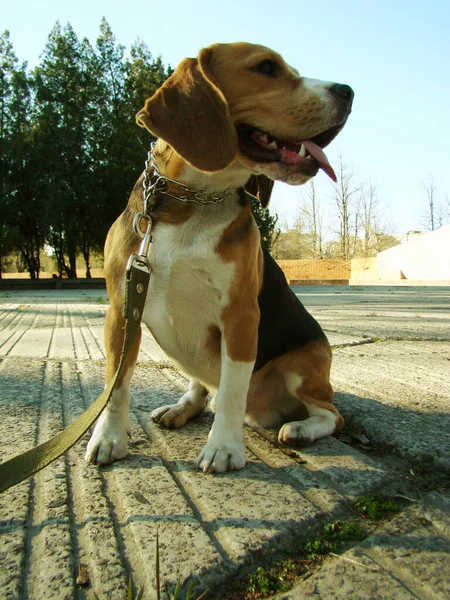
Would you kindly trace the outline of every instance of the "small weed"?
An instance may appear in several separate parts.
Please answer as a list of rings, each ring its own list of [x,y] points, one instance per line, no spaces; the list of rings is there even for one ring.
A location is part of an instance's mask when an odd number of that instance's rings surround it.
[[[181,579],[179,578],[175,587],[165,584],[165,595],[167,600],[200,600],[206,596],[207,590],[200,595],[194,598],[194,589],[196,584],[196,580],[192,579],[187,589],[185,590],[181,583]],[[156,548],[155,561],[156,583],[157,600],[160,600],[161,596],[160,575],[160,562],[159,539],[159,535],[157,530],[156,535]]]
[[[98,304],[106,304],[106,301],[104,297],[100,296],[96,298],[95,302]]]
[[[340,542],[353,541],[362,541],[367,535],[366,531],[357,523],[353,521],[347,522],[336,521],[336,522],[325,525],[323,531],[328,540],[335,540]]]
[[[281,577],[276,574],[273,569],[268,571],[267,571],[262,567],[258,567],[254,573],[250,575],[247,591],[253,593],[254,597],[262,597],[276,593],[280,591],[287,591],[290,586],[285,582],[283,582]]]
[[[140,600],[143,598],[143,594],[144,592],[143,588],[140,589],[135,598],[133,598],[132,583],[132,579],[130,574],[129,578],[127,596],[127,600]]]
[[[373,318],[380,316],[377,314],[379,313],[373,312],[368,314],[367,313],[366,317]]]
[[[288,591],[298,577],[312,570],[328,554],[338,552],[342,550],[346,542],[363,540],[367,535],[366,531],[360,527],[358,523],[353,521],[349,522],[336,521],[325,525],[319,535],[293,547],[288,553],[286,560],[277,562],[267,567],[259,567],[247,576],[235,581],[230,587],[227,598],[234,599],[253,600],[265,598],[274,594]]]
[[[396,513],[400,511],[400,507],[398,503],[384,496],[377,494],[368,494],[360,498],[353,502],[353,508],[362,518],[366,518],[374,520],[379,520]]]
[[[336,521],[336,522],[325,525],[320,535],[304,543],[303,552],[308,560],[316,561],[322,557],[328,554],[337,552],[342,544],[348,541],[359,541],[365,538],[367,534],[358,524],[352,521],[346,522]]]
[[[304,549],[305,555],[308,560],[315,561],[331,552],[336,552],[337,548],[333,542],[319,538],[316,538],[305,543]]]

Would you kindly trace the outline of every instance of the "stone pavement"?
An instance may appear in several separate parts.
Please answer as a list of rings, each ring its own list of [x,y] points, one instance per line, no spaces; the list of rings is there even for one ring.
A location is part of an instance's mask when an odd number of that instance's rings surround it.
[[[162,582],[197,577],[199,591],[209,588],[208,598],[228,597],[224,587],[247,565],[257,565],[287,548],[294,541],[310,538],[323,524],[351,515],[349,501],[370,491],[409,497],[406,509],[342,555],[328,557],[317,571],[277,598],[450,598],[450,288],[413,288],[303,287],[294,289],[323,326],[335,350],[332,376],[337,405],[348,423],[346,433],[294,450],[277,446],[276,432],[246,428],[247,468],[223,475],[206,475],[196,471],[195,460],[206,439],[213,418],[209,411],[177,432],[159,429],[149,417],[156,406],[176,401],[186,386],[186,378],[172,367],[147,331],[144,335],[140,359],[132,384],[132,437],[128,459],[101,469],[83,462],[87,436],[66,455],[33,478],[0,496],[0,599],[20,598],[39,599],[92,598],[126,600],[129,577],[146,600],[155,598],[155,543],[158,530]],[[102,330],[107,304],[105,291],[0,292],[0,460],[6,459],[51,437],[80,415],[103,388],[104,355]],[[87,586],[75,582],[82,564]]]

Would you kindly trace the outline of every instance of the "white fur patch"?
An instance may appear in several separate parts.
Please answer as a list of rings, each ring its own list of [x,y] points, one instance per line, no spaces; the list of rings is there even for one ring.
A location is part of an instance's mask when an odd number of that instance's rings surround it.
[[[115,460],[123,459],[128,453],[127,444],[131,429],[128,413],[129,403],[129,380],[122,388],[115,390],[109,403],[98,419],[92,435],[89,441],[85,455],[85,461],[100,465],[110,464]]]
[[[336,425],[336,414],[330,411],[309,403],[303,402],[310,416],[306,419],[302,421],[295,421],[284,424],[279,431],[278,440],[281,443],[304,442],[311,442],[322,437],[330,435],[335,431]]]
[[[198,459],[198,466],[205,472],[221,472],[242,469],[245,465],[244,429],[243,429],[246,405],[246,399],[250,380],[253,369],[253,363],[239,362],[232,361],[227,355],[222,362],[221,383],[215,399],[215,417],[213,425],[209,434],[209,438]]]
[[[322,91],[327,93],[329,89],[333,84],[332,82],[306,77],[302,77],[302,83],[304,87],[314,91],[314,92],[319,93]]]
[[[284,375],[285,384],[289,393],[294,396],[297,396],[297,389],[302,385],[303,377],[297,374],[287,372]]]
[[[209,219],[199,219],[194,215],[185,224],[176,227],[162,224],[156,227],[150,257],[152,272],[143,319],[166,354],[181,366],[182,370],[212,387],[218,387],[220,376],[220,361],[206,345],[211,328],[219,323],[221,310],[227,304],[229,291],[234,277],[235,263],[225,263],[214,251],[226,226],[234,219],[237,208],[234,202],[232,207],[222,210],[215,205]],[[210,207],[201,207],[209,212]]]

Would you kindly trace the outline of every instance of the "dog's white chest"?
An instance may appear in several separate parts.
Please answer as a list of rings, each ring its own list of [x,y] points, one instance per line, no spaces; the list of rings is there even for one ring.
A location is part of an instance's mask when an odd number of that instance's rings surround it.
[[[211,369],[211,363],[214,359],[208,346],[208,340],[213,328],[220,326],[220,315],[223,307],[227,305],[230,287],[234,276],[234,264],[225,262],[213,251],[223,230],[223,226],[216,232],[214,228],[207,231],[197,231],[195,235],[189,235],[189,229],[165,225],[160,225],[155,234],[155,240],[151,247],[150,258],[152,270],[143,319],[164,351],[188,372],[201,378],[203,373]]]

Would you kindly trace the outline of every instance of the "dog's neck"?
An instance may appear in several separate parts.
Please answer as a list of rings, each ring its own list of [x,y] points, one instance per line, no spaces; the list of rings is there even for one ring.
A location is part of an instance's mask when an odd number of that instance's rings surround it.
[[[230,210],[240,210],[250,202],[249,197],[243,188],[249,176],[249,172],[236,163],[222,171],[214,173],[206,173],[199,171],[186,162],[164,141],[159,140],[151,149],[145,170],[134,189],[128,204],[132,213],[145,211],[145,205],[154,223],[182,224],[195,214],[210,219]],[[155,190],[148,196],[144,190]],[[158,189],[159,184],[163,187]]]
[[[204,190],[208,193],[219,193],[229,188],[241,188],[245,185],[252,173],[243,165],[237,161],[234,161],[223,170],[215,172],[204,172],[196,169],[177,154],[169,144],[159,139],[155,145],[153,151],[154,160],[160,172],[164,175],[181,183],[194,190]]]

